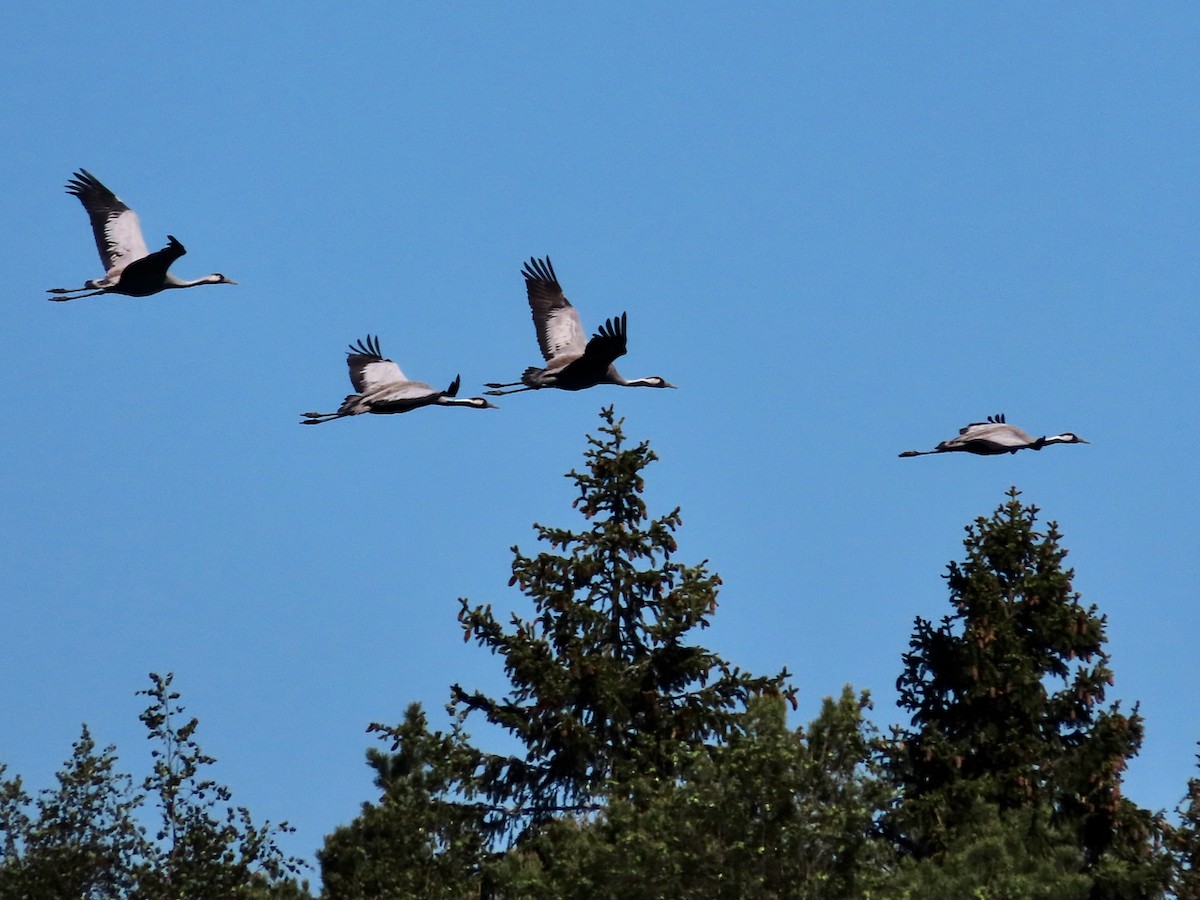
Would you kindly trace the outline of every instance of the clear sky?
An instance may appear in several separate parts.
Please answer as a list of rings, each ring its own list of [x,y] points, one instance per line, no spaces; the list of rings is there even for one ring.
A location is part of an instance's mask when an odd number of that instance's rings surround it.
[[[502,692],[500,663],[461,639],[456,598],[526,610],[508,580],[512,544],[534,551],[530,523],[579,525],[567,480],[608,402],[663,458],[648,474],[651,509],[683,508],[680,560],[708,563],[726,581],[714,625],[699,641],[760,675],[789,667],[802,694],[797,724],[846,683],[874,692],[878,725],[900,721],[893,692],[914,619],[948,613],[944,565],[962,555],[963,526],[999,505],[1012,484],[1061,526],[1083,597],[1107,614],[1117,699],[1141,704],[1148,735],[1126,790],[1142,806],[1171,809],[1183,794],[1200,738],[1197,367],[1200,197],[1200,8],[1192,3],[651,4],[135,3],[8,5],[3,15],[7,299],[0,342],[2,392],[0,758],[35,787],[48,786],[83,721],[138,774],[149,765],[138,714],[148,671],[172,671],[221,779],[256,816],[296,824],[286,849],[307,857],[373,793],[363,758],[369,721],[399,722],[408,701],[423,700],[437,722],[451,682]],[[300,411],[334,409],[348,391],[344,347],[370,333],[410,376],[442,387],[461,372],[466,396],[539,360],[519,270],[523,259],[548,254],[588,330],[627,310],[631,346],[622,373],[666,376],[679,391],[607,388],[503,397],[499,411],[436,409],[298,428]],[[183,278],[223,271],[240,285],[47,304],[43,292],[102,274],[83,209],[62,187],[78,166],[89,169],[139,212],[151,248],[175,234],[190,251],[172,269]],[[1073,430],[1093,443],[1008,456],[896,458],[997,411],[1036,435]]]

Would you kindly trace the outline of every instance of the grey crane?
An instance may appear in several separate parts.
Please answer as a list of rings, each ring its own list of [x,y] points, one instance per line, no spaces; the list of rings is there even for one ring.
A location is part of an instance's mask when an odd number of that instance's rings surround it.
[[[531,258],[522,269],[540,349],[547,364],[543,367],[531,366],[526,369],[517,383],[487,383],[489,395],[501,395],[544,388],[579,391],[602,383],[636,387],[675,388],[664,379],[656,376],[626,380],[612,363],[627,352],[627,314],[607,320],[590,340],[585,335],[577,310],[563,294],[548,255],[544,260]]]
[[[394,361],[382,357],[378,337],[369,336],[364,340],[360,340],[348,348],[347,362],[350,377],[356,393],[347,396],[337,411],[332,413],[305,412],[300,424],[313,425],[341,418],[365,413],[382,414],[399,414],[425,406],[456,406],[483,409],[497,407],[482,397],[456,398],[461,383],[458,375],[445,391],[436,390],[426,383],[408,380]]]
[[[184,288],[208,284],[237,284],[220,273],[189,281],[182,280],[167,272],[172,263],[187,252],[184,247],[173,235],[168,235],[168,246],[153,253],[149,252],[142,233],[138,216],[87,170],[80,169],[66,185],[67,192],[79,198],[89,216],[98,250],[106,272],[102,278],[89,280],[80,289],[49,288],[51,301],[66,301],[109,293],[140,297],[149,296],[167,289]]]
[[[1050,444],[1090,443],[1070,432],[1035,438],[1017,426],[1006,423],[1004,413],[988,417],[986,422],[977,422],[961,428],[957,437],[939,443],[935,449],[928,451],[911,450],[900,453],[899,457],[908,457],[958,451],[981,455],[996,455],[1016,452],[1024,449],[1039,450]]]

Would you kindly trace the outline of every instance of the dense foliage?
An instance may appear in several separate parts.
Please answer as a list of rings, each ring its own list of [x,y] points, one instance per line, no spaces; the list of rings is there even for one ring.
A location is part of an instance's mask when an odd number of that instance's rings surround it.
[[[697,747],[729,737],[738,727],[737,712],[748,698],[764,694],[792,696],[784,671],[772,678],[750,676],[688,639],[694,630],[706,628],[715,608],[719,579],[704,568],[675,562],[675,533],[682,522],[678,508],[660,518],[650,518],[642,497],[644,468],[657,458],[646,443],[626,447],[622,428],[610,408],[604,410],[600,438],[590,437],[586,470],[568,473],[578,491],[574,504],[590,525],[582,531],[536,525],[537,539],[551,548],[529,558],[515,548],[511,582],[532,602],[533,613],[527,620],[514,615],[507,632],[487,605],[473,608],[463,599],[460,617],[466,636],[502,659],[511,688],[502,699],[453,687],[454,706],[467,714],[478,712],[516,738],[524,752],[516,756],[485,755],[475,784],[489,800],[501,807],[506,829],[542,822],[559,813],[587,811],[616,784],[642,776],[669,779],[678,774],[682,758]]]
[[[870,697],[847,686],[805,727],[787,725],[795,694],[786,673],[752,676],[694,641],[716,612],[719,576],[676,560],[679,510],[654,518],[643,499],[644,471],[656,458],[646,443],[630,444],[610,407],[572,480],[581,529],[534,526],[542,551],[530,556],[513,547],[513,580],[529,612],[500,621],[489,606],[460,601],[464,637],[500,659],[509,685],[500,697],[452,685],[445,730],[434,729],[418,703],[395,725],[371,725],[382,743],[366,753],[378,795],[327,837],[318,857],[328,900],[387,898],[590,900],[646,898],[737,898],[741,900],[1125,900],[1172,897],[1200,900],[1200,778],[1190,781],[1174,826],[1122,796],[1122,773],[1142,743],[1143,719],[1105,698],[1112,681],[1103,615],[1079,601],[1055,524],[1037,529],[1037,510],[1012,490],[997,511],[967,527],[964,559],[947,567],[950,610],[937,624],[918,617],[896,686],[908,722],[884,739],[867,718]],[[33,796],[0,765],[0,900],[222,898],[299,900],[310,895],[273,839],[285,826],[259,825],[204,773],[213,760],[201,751],[168,676],[152,675],[143,722],[154,745],[152,772],[139,782],[118,771],[113,747],[98,750],[86,726],[52,788]],[[466,727],[472,720],[516,749],[500,754],[477,747]]]
[[[918,617],[898,685],[900,706],[912,715],[912,727],[898,730],[888,748],[888,764],[900,798],[885,819],[886,831],[903,855],[917,861],[951,859],[968,834],[988,832],[1010,847],[1013,827],[1023,835],[1023,848],[1014,855],[1035,862],[1051,857],[1087,876],[1086,897],[1151,897],[1162,891],[1167,860],[1153,848],[1157,822],[1121,794],[1121,774],[1142,743],[1143,723],[1136,710],[1122,714],[1117,703],[1104,707],[1105,689],[1114,681],[1105,647],[1105,618],[1079,601],[1054,522],[1042,534],[1035,530],[1037,508],[1023,504],[1016,489],[990,518],[979,518],[967,531],[965,561],[951,563],[947,574],[952,610],[937,626]],[[1023,877],[1036,871],[1025,865]]]

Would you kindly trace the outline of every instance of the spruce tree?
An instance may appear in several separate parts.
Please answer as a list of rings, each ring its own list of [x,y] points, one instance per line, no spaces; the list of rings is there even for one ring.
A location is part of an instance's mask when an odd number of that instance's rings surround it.
[[[708,626],[721,580],[702,564],[691,566],[675,561],[679,509],[652,518],[642,497],[644,469],[657,458],[646,442],[630,445],[611,408],[602,410],[600,436],[589,436],[584,469],[567,473],[577,492],[573,503],[588,524],[580,530],[534,525],[537,537],[548,549],[529,557],[515,547],[511,582],[532,602],[532,613],[500,622],[490,607],[461,602],[460,619],[465,637],[502,658],[510,689],[500,697],[452,686],[450,733],[431,731],[419,706],[411,707],[403,725],[371,727],[392,747],[367,754],[382,794],[347,827],[328,837],[320,857],[327,896],[347,900],[383,896],[503,896],[535,898],[588,895],[590,874],[608,870],[606,889],[613,887],[610,868],[597,862],[615,849],[600,826],[608,811],[643,822],[660,815],[680,795],[674,790],[690,767],[714,760],[731,735],[749,734],[757,717],[746,717],[746,704],[758,696],[794,700],[785,671],[774,677],[753,677],[692,642],[692,631]],[[515,738],[517,750],[509,755],[476,750],[464,729],[467,718],[480,715]],[[660,876],[625,853],[621,871],[646,888]],[[695,846],[671,859],[675,868],[695,866],[705,849]]]
[[[449,734],[430,730],[421,705],[413,702],[400,726],[369,726],[392,744],[390,753],[371,747],[367,754],[380,794],[378,803],[364,803],[359,816],[327,837],[318,855],[326,900],[365,900],[382,897],[458,898],[477,895],[482,863],[488,856],[487,806],[472,802],[472,780],[479,758],[457,720]]]
[[[534,525],[537,537],[549,549],[528,557],[515,546],[511,580],[534,605],[529,619],[513,614],[507,631],[488,606],[471,606],[464,598],[460,614],[465,637],[501,657],[512,688],[500,699],[453,686],[454,703],[463,714],[479,713],[514,736],[523,750],[513,755],[483,754],[478,787],[502,812],[504,827],[520,828],[560,812],[592,809],[611,784],[644,775],[667,778],[678,772],[681,753],[730,735],[747,700],[758,695],[793,695],[784,670],[774,677],[754,677],[732,666],[711,651],[690,642],[693,630],[706,628],[716,608],[719,578],[704,566],[677,563],[675,533],[682,522],[679,509],[652,518],[642,497],[645,467],[658,458],[646,442],[628,445],[622,426],[610,406],[601,411],[600,437],[589,436],[585,469],[568,473],[578,493],[573,504],[588,523],[582,530]]]
[[[1175,810],[1180,820],[1177,826],[1167,829],[1167,843],[1172,859],[1171,894],[1179,900],[1200,900],[1200,778],[1188,779],[1186,796]]]
[[[937,625],[918,617],[899,681],[899,705],[911,714],[911,728],[897,730],[890,748],[889,766],[902,800],[884,823],[901,850],[916,859],[939,857],[994,807],[1002,817],[1008,810],[1044,809],[1051,829],[1027,830],[1030,853],[1060,852],[1037,843],[1066,835],[1092,882],[1090,897],[1153,897],[1163,882],[1163,860],[1151,848],[1153,817],[1121,796],[1122,771],[1141,746],[1144,725],[1136,710],[1124,714],[1116,703],[1105,706],[1105,693],[1113,678],[1104,648],[1106,619],[1092,606],[1083,606],[1072,586],[1073,571],[1063,566],[1061,535],[1052,521],[1043,534],[1035,529],[1038,509],[1022,504],[1014,487],[996,513],[967,527],[965,561],[950,563],[946,577],[953,611]]]

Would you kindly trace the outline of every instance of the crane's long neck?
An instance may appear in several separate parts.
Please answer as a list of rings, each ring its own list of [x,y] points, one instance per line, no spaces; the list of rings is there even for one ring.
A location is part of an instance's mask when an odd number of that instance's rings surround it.
[[[179,288],[185,288],[207,284],[216,284],[223,283],[223,279],[221,275],[215,274],[211,274],[195,280],[183,280],[178,278],[172,274],[168,273],[165,277],[164,289]]]
[[[436,401],[437,405],[465,407],[484,409],[489,408],[497,408],[485,399],[480,397],[464,398],[458,398],[442,395]]]
[[[626,379],[611,365],[604,380],[607,383],[630,387],[651,387],[656,388],[673,387],[662,378],[657,376],[630,379]]]

